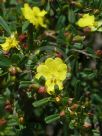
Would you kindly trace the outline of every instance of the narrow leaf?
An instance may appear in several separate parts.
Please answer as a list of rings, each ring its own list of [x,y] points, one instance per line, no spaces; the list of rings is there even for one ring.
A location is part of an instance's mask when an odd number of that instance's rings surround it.
[[[0,24],[9,35],[11,35],[11,31],[10,31],[9,27],[2,17],[0,15]]]
[[[60,119],[60,115],[58,114],[55,114],[51,115],[45,118],[45,122],[48,124]]]
[[[47,103],[51,100],[51,97],[47,97],[49,98],[45,98],[41,100],[35,101],[33,104],[34,107],[38,107]]]

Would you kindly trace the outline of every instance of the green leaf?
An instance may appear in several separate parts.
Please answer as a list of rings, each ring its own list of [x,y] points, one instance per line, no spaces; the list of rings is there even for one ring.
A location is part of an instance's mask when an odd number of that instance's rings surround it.
[[[51,115],[45,118],[45,122],[48,124],[60,119],[60,115],[58,114],[55,114]]]
[[[57,25],[57,29],[62,29],[65,25],[65,20],[66,20],[65,16],[61,15],[58,20]]]
[[[19,54],[14,53],[11,58],[12,62],[13,63],[19,64],[18,63],[20,62],[21,58]]]
[[[35,101],[33,104],[34,107],[38,107],[47,103],[51,100],[51,97],[47,97],[49,98],[45,98],[41,100]]]
[[[75,18],[75,14],[73,10],[71,9],[69,9],[68,14],[68,18],[69,22],[73,24],[73,22],[74,24],[76,19]]]
[[[9,35],[11,35],[11,31],[10,31],[9,27],[3,18],[0,16],[0,24]]]
[[[0,44],[4,43],[5,39],[1,37],[0,38]]]
[[[25,21],[22,26],[22,33],[26,32],[29,25],[29,22],[27,21]]]
[[[93,103],[100,104],[98,103],[102,104],[102,100],[101,96],[100,96],[97,94],[93,94],[92,96],[92,100],[95,102]]]
[[[27,87],[33,83],[32,81],[21,81],[19,87],[20,88],[26,88]]]
[[[83,49],[83,45],[80,43],[75,43],[74,46],[75,48],[80,50]]]
[[[1,55],[0,56],[0,67],[9,67],[11,65],[11,61],[7,58]]]

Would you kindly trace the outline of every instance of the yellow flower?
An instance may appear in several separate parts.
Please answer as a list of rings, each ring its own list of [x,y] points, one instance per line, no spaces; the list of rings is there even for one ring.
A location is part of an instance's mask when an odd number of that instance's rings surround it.
[[[35,7],[31,8],[27,3],[25,5],[24,3],[24,8],[21,9],[23,14],[25,18],[26,19],[31,23],[37,28],[38,26],[42,26],[42,27],[46,28],[46,24],[44,24],[44,16],[48,13],[44,10],[41,11],[38,7]]]
[[[44,63],[40,64],[37,68],[37,74],[34,76],[38,79],[42,76],[44,77],[46,81],[45,80],[45,84],[47,92],[47,93],[51,94],[54,93],[55,89],[54,91],[54,88],[56,84],[59,88],[59,90],[62,90],[63,88],[63,81],[65,80],[67,73],[67,65],[59,58],[51,59],[53,58],[48,58]]]
[[[7,37],[6,36],[5,41],[2,45],[1,43],[0,45],[4,51],[8,51],[12,48],[16,48],[17,47],[19,42],[16,40],[15,34],[13,34],[9,37]]]
[[[77,25],[80,27],[87,27],[91,28],[96,26],[96,23],[94,15],[84,14],[83,17],[78,20]]]

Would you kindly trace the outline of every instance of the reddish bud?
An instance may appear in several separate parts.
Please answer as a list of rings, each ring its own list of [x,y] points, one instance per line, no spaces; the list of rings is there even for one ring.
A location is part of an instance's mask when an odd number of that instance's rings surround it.
[[[94,114],[92,112],[88,112],[88,114],[89,116],[93,116]]]
[[[97,56],[102,56],[102,50],[96,50],[95,52]]]
[[[90,128],[91,128],[91,124],[90,124],[87,122],[85,122],[83,126],[83,127],[87,129]]]
[[[9,58],[10,54],[9,51],[3,51],[3,55],[8,58]]]
[[[27,49],[29,47],[27,46],[29,45],[25,44],[24,43],[23,48]]]
[[[72,36],[73,35],[69,32],[65,32],[64,35],[68,40],[71,40]]]
[[[91,28],[87,27],[83,28],[83,30],[86,34],[87,33],[91,32]]]
[[[19,37],[19,41],[22,42],[24,42],[25,41],[27,37],[26,34],[21,34]]]
[[[8,112],[12,112],[12,106],[10,105],[6,105],[5,108],[6,111]]]
[[[40,94],[44,94],[46,92],[46,88],[44,86],[40,86],[42,87],[39,87],[38,92]]]
[[[78,104],[74,104],[69,108],[72,110],[76,110],[78,108]]]
[[[56,55],[56,57],[61,58],[62,58],[62,54],[59,52],[57,52]]]
[[[0,127],[6,124],[8,122],[4,119],[0,119]]]
[[[65,111],[61,111],[60,114],[61,117],[65,116]]]

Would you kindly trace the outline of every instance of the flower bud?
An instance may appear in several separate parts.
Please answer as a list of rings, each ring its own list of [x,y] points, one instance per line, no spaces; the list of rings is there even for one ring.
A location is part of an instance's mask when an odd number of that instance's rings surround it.
[[[85,94],[86,97],[90,97],[91,93],[88,91],[86,91]]]
[[[59,58],[62,58],[62,54],[59,52],[57,52],[55,56]]]
[[[10,105],[6,105],[5,108],[6,111],[8,112],[12,112],[12,108],[11,103]]]
[[[94,114],[92,112],[88,112],[88,116],[93,116]]]
[[[0,127],[6,124],[8,122],[4,119],[0,119]]]
[[[96,50],[95,52],[97,56],[102,56],[102,50]]]
[[[73,98],[69,98],[68,101],[68,105],[71,105],[73,100]]]
[[[44,94],[46,91],[46,90],[45,86],[40,86],[38,90],[39,95],[40,94]]]
[[[22,125],[24,122],[24,117],[23,116],[19,118],[19,121]]]
[[[61,99],[60,96],[58,96],[55,98],[56,102],[60,102]]]
[[[87,27],[86,27],[84,28],[83,29],[84,33],[86,33],[86,34],[90,32],[91,32],[91,28]]]
[[[3,51],[3,55],[6,57],[10,57],[8,56],[10,55],[8,51]]]
[[[24,44],[23,47],[23,48],[27,49],[28,48],[28,44]]]
[[[91,124],[87,122],[85,122],[83,126],[83,127],[87,129],[90,128],[91,128]]]
[[[68,40],[71,40],[72,38],[72,33],[68,32],[65,32],[64,35]]]
[[[12,66],[7,70],[9,71],[11,75],[16,75],[17,71],[16,67]]]
[[[62,117],[65,116],[65,111],[64,110],[60,112],[60,116]]]
[[[26,39],[27,38],[26,34],[23,34],[19,35],[19,40],[20,42],[24,42]]]
[[[77,109],[78,108],[78,104],[73,104],[70,108],[72,111]]]

